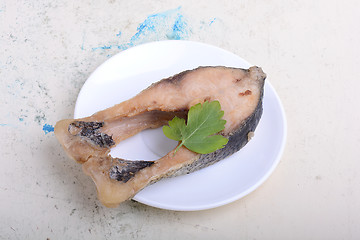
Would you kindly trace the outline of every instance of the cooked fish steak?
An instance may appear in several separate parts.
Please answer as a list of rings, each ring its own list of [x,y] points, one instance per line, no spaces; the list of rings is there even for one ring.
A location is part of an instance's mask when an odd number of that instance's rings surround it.
[[[100,201],[107,207],[115,207],[120,203],[129,199],[146,186],[162,178],[172,176],[189,173],[210,165],[240,150],[249,140],[253,134],[262,114],[262,100],[266,75],[260,68],[255,66],[248,69],[232,68],[219,66],[215,67],[202,67],[182,72],[153,84],[134,97],[128,100],[84,118],[78,119],[67,119],[59,121],[55,127],[55,134],[68,155],[75,160],[82,164],[84,172],[91,177],[96,185]],[[189,108],[195,104],[215,100],[219,101],[224,112],[223,118],[227,121],[221,134],[230,140],[225,147],[210,154],[200,154],[193,152],[182,146],[174,156],[174,150],[156,161],[132,161],[111,157],[109,153],[111,148],[121,141],[134,135],[145,129],[162,127],[175,116],[186,118]]]

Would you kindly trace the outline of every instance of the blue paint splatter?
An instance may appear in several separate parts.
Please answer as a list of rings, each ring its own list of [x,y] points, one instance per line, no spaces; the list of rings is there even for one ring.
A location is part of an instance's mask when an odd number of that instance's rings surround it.
[[[82,39],[81,50],[84,50],[85,34],[85,32],[83,32]]]
[[[107,46],[105,45],[103,46],[92,48],[93,52],[95,50],[101,49],[102,50],[110,49],[114,47],[113,45],[109,45]]]
[[[188,25],[181,11],[181,7],[178,8],[155,14],[153,14],[147,17],[144,22],[140,24],[134,36],[130,40],[130,45],[136,45],[141,44],[146,42],[163,40],[172,39],[187,39],[189,36],[189,32]]]
[[[9,127],[17,129],[18,127],[18,126],[11,124],[6,123],[2,123],[1,122],[0,127]]]
[[[186,21],[184,21],[183,16],[184,15],[178,15],[178,16],[172,28],[172,30],[167,36],[168,39],[179,40],[184,39],[187,35],[188,37],[188,25]]]
[[[211,26],[213,24],[216,19],[217,18],[214,18],[210,21],[209,26]]]
[[[20,122],[24,121],[24,118],[20,117],[19,120]]]
[[[124,43],[106,45],[98,47],[92,48],[93,51],[98,50],[106,50],[116,48],[120,50],[125,50],[131,47],[141,44],[153,41],[168,40],[181,40],[188,39],[190,31],[189,26],[185,18],[181,12],[181,7],[177,7],[179,8],[169,10],[162,12],[150,15],[138,26],[137,31],[130,39]],[[115,36],[121,37],[121,31]]]
[[[43,130],[45,134],[47,134],[51,132],[54,132],[54,127],[52,125],[46,124],[43,126]]]

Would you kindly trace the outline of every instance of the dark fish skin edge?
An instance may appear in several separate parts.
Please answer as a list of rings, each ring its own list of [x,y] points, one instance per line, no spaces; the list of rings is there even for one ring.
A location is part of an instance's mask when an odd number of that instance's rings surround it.
[[[211,165],[233,154],[238,151],[246,145],[249,141],[248,133],[254,132],[261,118],[263,111],[263,103],[262,105],[263,95],[264,83],[263,83],[261,91],[260,99],[256,108],[252,114],[245,120],[243,124],[239,126],[237,130],[231,134],[228,138],[229,140],[225,147],[216,151],[212,153],[206,154],[201,155],[199,159],[191,164],[184,166],[180,169],[167,176],[170,177],[182,175],[190,173],[201,169]]]
[[[104,123],[105,122],[89,122],[79,121],[75,121],[69,125],[68,129],[69,133],[73,135],[71,132],[72,128],[77,128],[80,132],[74,135],[79,136],[85,139],[94,145],[98,146],[102,148],[109,148],[114,145],[115,145],[115,143],[112,138],[112,136],[110,136],[104,133],[100,132],[99,128],[103,127]]]
[[[115,165],[110,168],[109,173],[109,177],[118,181],[121,181],[125,183],[133,177],[137,172],[146,167],[148,167],[155,163],[154,161],[133,161],[116,158],[117,162],[120,165]]]

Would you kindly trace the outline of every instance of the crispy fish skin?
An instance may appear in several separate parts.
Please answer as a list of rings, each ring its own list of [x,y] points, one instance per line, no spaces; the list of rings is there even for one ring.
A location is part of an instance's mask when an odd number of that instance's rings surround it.
[[[260,68],[255,66],[248,69],[219,67],[201,67],[183,72],[153,84],[133,98],[82,119],[68,119],[59,121],[55,127],[55,134],[69,156],[82,164],[84,172],[91,177],[96,185],[99,199],[106,207],[116,207],[120,203],[129,199],[146,186],[164,177],[176,176],[192,172],[210,165],[240,150],[249,140],[260,120],[262,113],[262,100],[266,75]],[[147,128],[156,128],[164,125],[175,116],[186,118],[188,109],[198,102],[218,100],[224,112],[224,118],[227,122],[221,134],[230,140],[225,147],[209,154],[204,155],[193,152],[182,146],[174,156],[174,149],[163,157],[153,162],[149,161],[129,161],[109,156],[110,149],[121,141]]]

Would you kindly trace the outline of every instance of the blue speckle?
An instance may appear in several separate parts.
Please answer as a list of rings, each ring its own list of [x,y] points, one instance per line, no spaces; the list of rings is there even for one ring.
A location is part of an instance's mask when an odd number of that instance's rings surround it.
[[[118,34],[116,34],[116,36],[121,37],[122,32],[120,30]]]
[[[51,132],[54,132],[54,127],[52,125],[46,124],[43,126],[43,130],[45,134],[47,134]]]
[[[214,18],[210,21],[209,26],[211,26],[213,24],[216,19],[217,18]]]
[[[123,44],[117,45],[117,48],[121,50],[125,50],[133,46],[135,46],[131,43],[127,43]]]
[[[82,38],[81,50],[84,50],[85,34],[85,33],[84,31]]]
[[[172,28],[172,32],[169,32],[171,33],[167,35],[168,39],[180,40],[185,38],[188,34],[187,29],[187,22],[182,18],[184,18],[183,15],[178,15],[178,16]]]
[[[1,122],[0,127],[5,127],[18,128],[18,126],[16,125],[11,124],[7,123],[2,123]]]
[[[107,45],[109,46],[104,45],[104,46],[93,48],[92,47],[93,52],[95,50],[101,49],[103,50],[107,49],[110,49],[114,46],[112,45]]]
[[[140,38],[149,37],[149,35],[155,33],[156,31],[156,27],[155,25],[158,20],[155,19],[158,18],[162,18],[162,21],[164,21],[164,15],[162,14],[154,14],[156,15],[151,15],[142,23],[138,26],[137,31],[132,37],[131,36],[130,42],[133,42],[139,40]]]
[[[19,120],[21,122],[25,121],[24,120],[24,118],[20,117]]]

